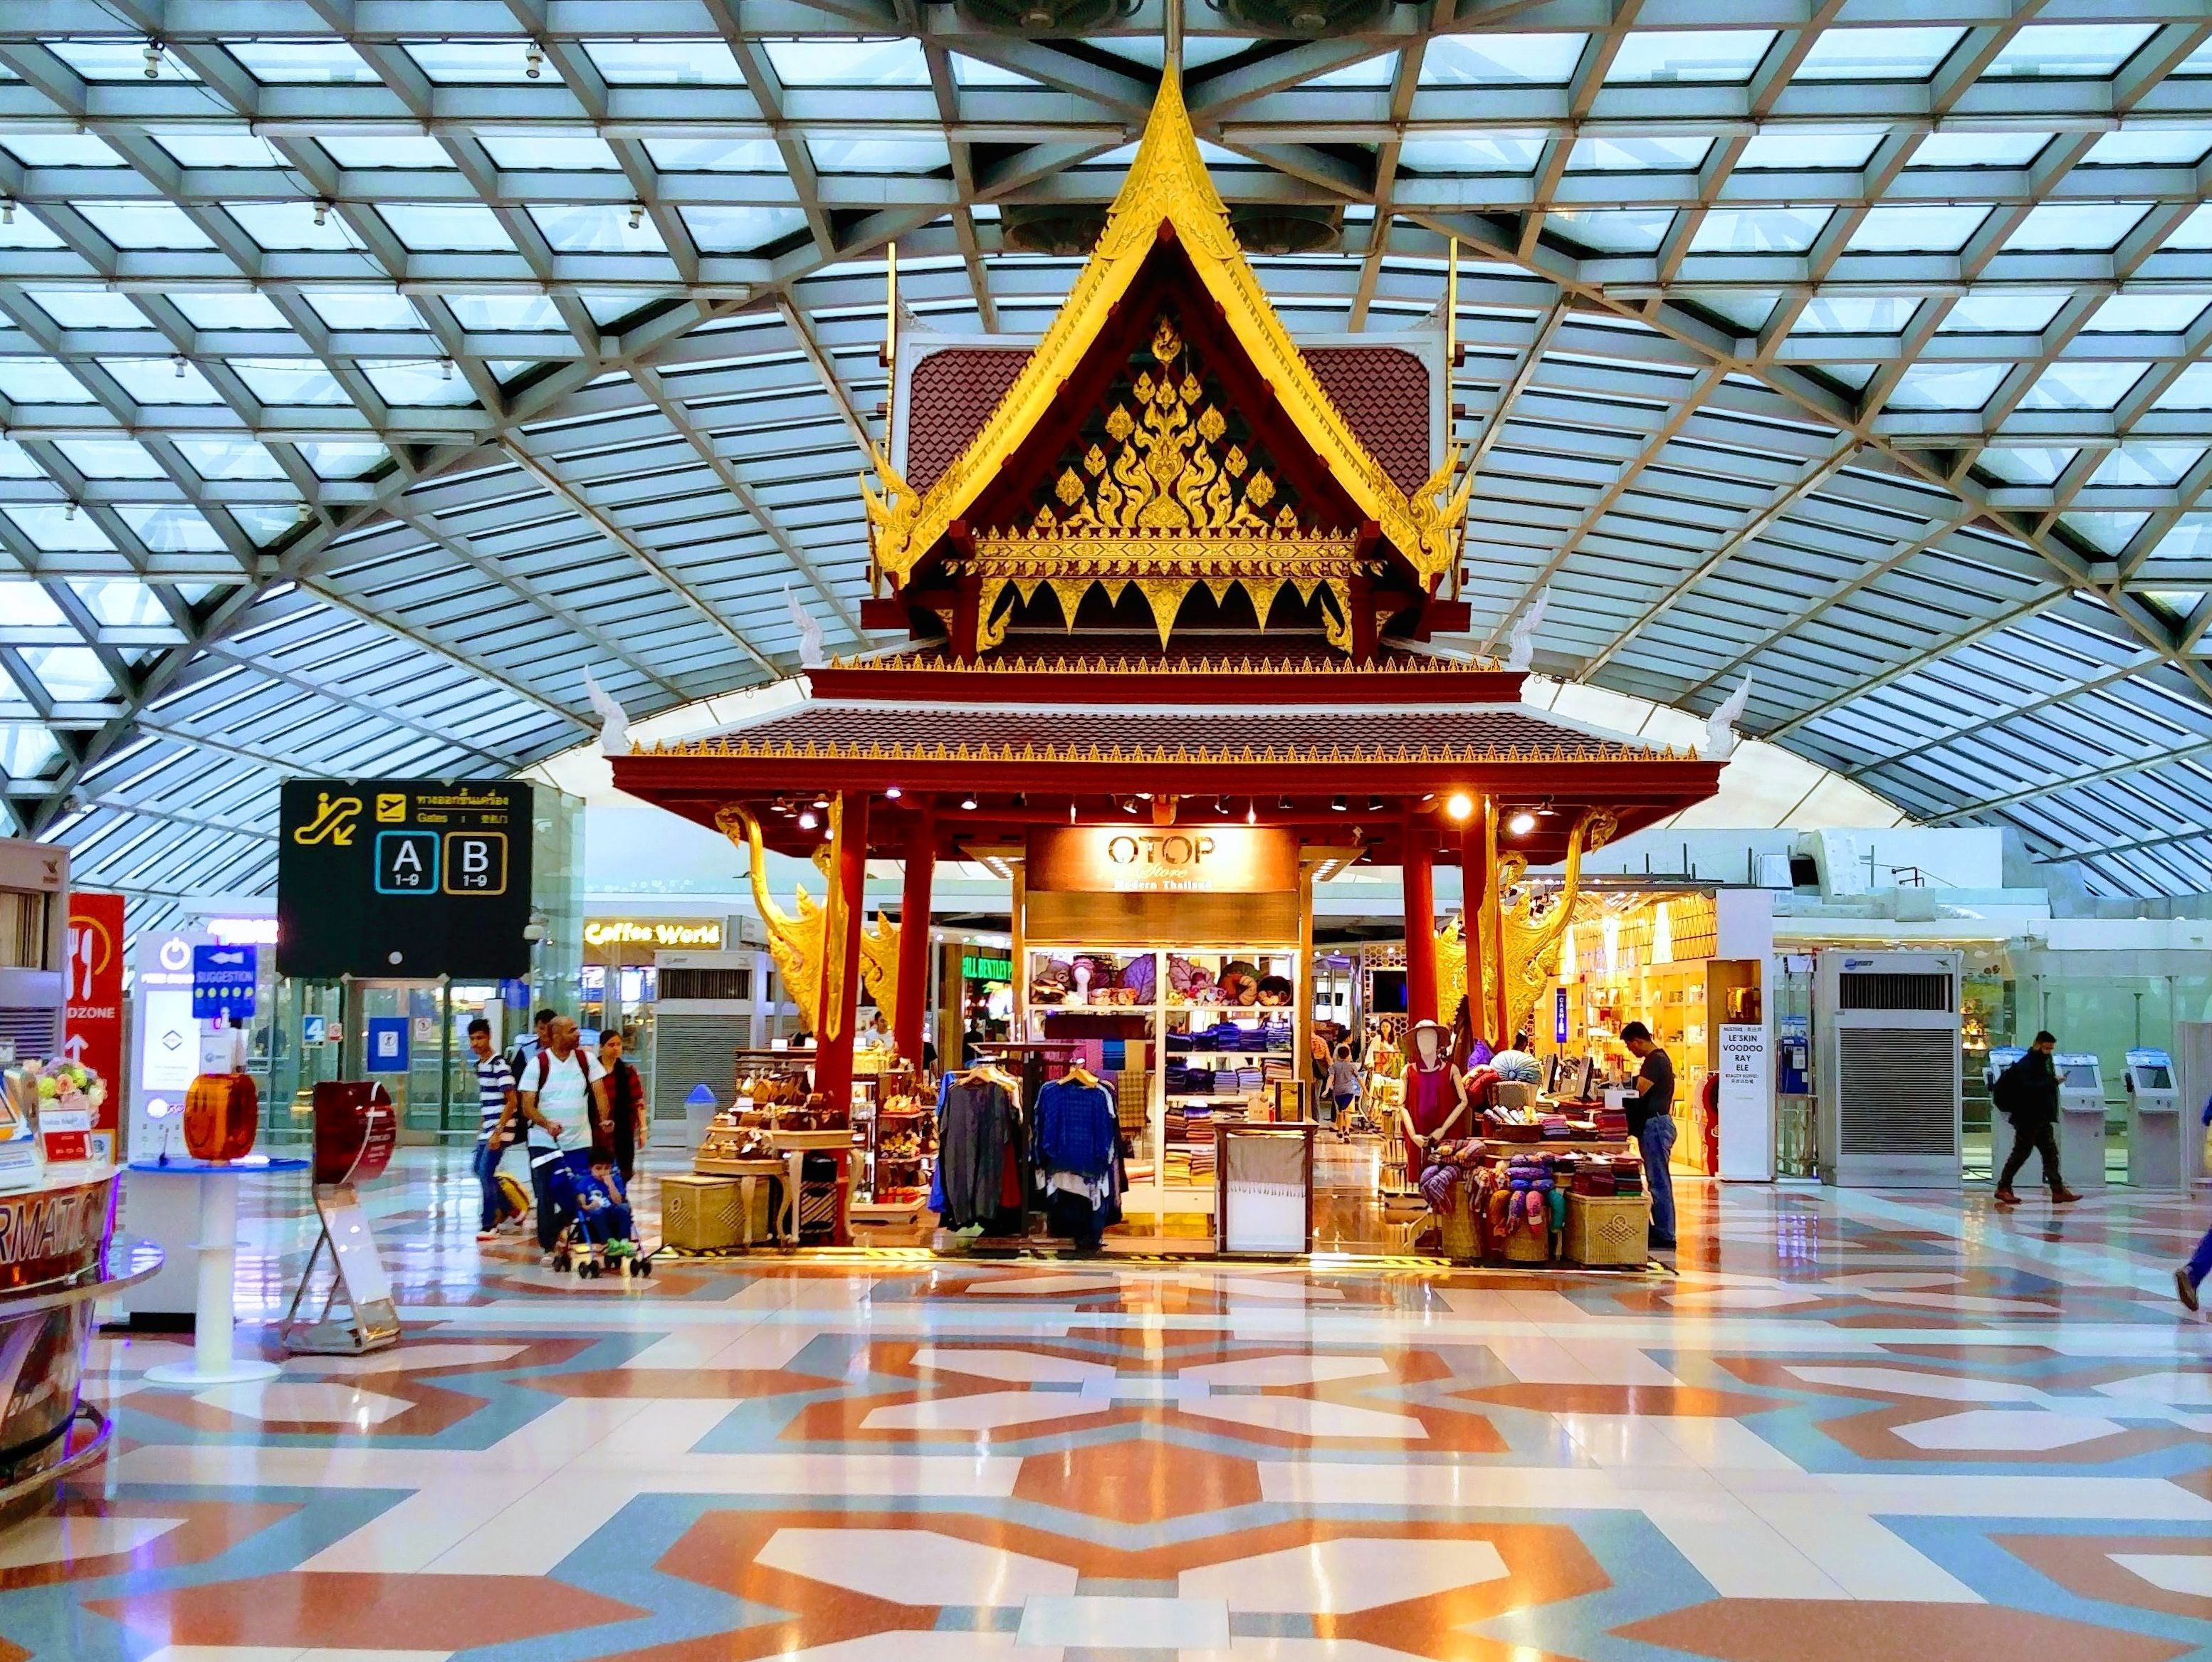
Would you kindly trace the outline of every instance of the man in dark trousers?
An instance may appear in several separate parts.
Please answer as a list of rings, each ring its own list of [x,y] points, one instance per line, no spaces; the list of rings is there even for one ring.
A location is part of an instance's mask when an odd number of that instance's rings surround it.
[[[2056,1042],[2053,1033],[2039,1031],[2027,1053],[2000,1075],[1992,1087],[1992,1103],[2013,1122],[2014,1146],[1999,1177],[1993,1199],[2002,1208],[2021,1203],[2012,1184],[2032,1148],[2040,1154],[2042,1173],[2054,1203],[2065,1204],[2081,1198],[2063,1183],[2056,1132],[2059,1112],[2059,1081],[2053,1057]]]
[[[1677,1129],[1671,1112],[1676,1079],[1669,1056],[1656,1043],[1645,1024],[1633,1020],[1621,1028],[1621,1042],[1638,1060],[1637,1094],[1626,1101],[1625,1109],[1631,1134],[1641,1150],[1651,1207],[1650,1246],[1671,1251],[1675,1245],[1675,1208],[1672,1191],[1670,1159]]]

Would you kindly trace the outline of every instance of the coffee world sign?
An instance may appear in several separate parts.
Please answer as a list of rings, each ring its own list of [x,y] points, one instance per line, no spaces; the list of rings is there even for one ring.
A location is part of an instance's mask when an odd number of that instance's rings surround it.
[[[1236,826],[1161,827],[1133,825],[1035,829],[1029,834],[1027,880],[1030,889],[1046,892],[1248,893],[1293,892],[1298,887],[1298,847],[1295,835],[1273,828]]]

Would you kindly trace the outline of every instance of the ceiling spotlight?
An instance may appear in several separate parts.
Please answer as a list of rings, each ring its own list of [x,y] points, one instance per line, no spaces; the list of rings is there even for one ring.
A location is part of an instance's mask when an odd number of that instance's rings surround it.
[[[174,377],[180,380],[185,378],[187,363],[185,355],[179,353],[173,356],[173,362]]]
[[[0,224],[13,225],[15,219],[16,204],[12,198],[0,199]]]
[[[440,362],[441,380],[451,380],[453,374],[453,363],[449,358],[441,358]]]
[[[1536,822],[1536,814],[1527,809],[1522,809],[1513,814],[1508,823],[1508,830],[1516,836],[1524,836],[1534,829]]]
[[[1071,825],[1076,825],[1078,818],[1078,807],[1075,800],[1071,797],[1068,807],[1068,821]]]
[[[525,77],[534,81],[541,77],[544,56],[543,47],[533,40],[526,45],[525,58]]]
[[[1368,808],[1370,813],[1379,813],[1382,811],[1383,802],[1381,795],[1370,794],[1368,800]]]
[[[633,204],[629,210],[628,223],[630,229],[635,230],[641,228],[644,211],[641,204]]]
[[[1453,820],[1464,821],[1471,816],[1474,810],[1474,804],[1470,796],[1465,792],[1454,792],[1446,802],[1446,812]]]
[[[1015,808],[1019,809],[1025,808],[1026,805],[1025,793],[1017,791],[1012,800],[1012,806]]]
[[[830,801],[827,795],[818,795],[812,801],[812,806],[817,809],[825,809],[830,807]]]
[[[1553,805],[1551,798],[1547,797],[1542,801],[1536,811],[1539,817],[1547,818],[1556,817],[1558,811]]]
[[[805,830],[813,830],[818,823],[817,816],[812,809],[806,809],[799,812],[797,818],[797,823],[799,828]]]
[[[973,811],[978,807],[977,801],[974,794],[970,792],[963,795],[960,806],[963,810]]]
[[[297,503],[296,518],[303,523],[312,518],[313,511],[312,505],[304,500]]]
[[[1224,794],[1217,796],[1214,805],[1214,812],[1225,817],[1231,812],[1228,799]]]
[[[78,506],[77,502],[74,498],[67,500],[64,514],[65,521],[73,521],[76,515]]]
[[[158,38],[149,37],[145,43],[143,52],[144,77],[150,80],[159,78],[163,52],[163,46]]]
[[[1340,793],[1332,799],[1331,807],[1334,811],[1340,813],[1347,810],[1347,798]]]
[[[313,211],[313,223],[318,228],[325,226],[331,204],[326,201],[318,201]]]
[[[1286,813],[1291,811],[1292,805],[1291,799],[1286,795],[1279,795],[1277,805],[1278,811]]]
[[[1244,822],[1249,825],[1256,824],[1256,800],[1249,803]]]
[[[1137,799],[1131,796],[1121,802],[1121,808],[1125,814],[1134,815],[1139,812]]]
[[[887,800],[895,801],[900,800],[902,795],[902,788],[895,784],[886,788],[884,794]]]

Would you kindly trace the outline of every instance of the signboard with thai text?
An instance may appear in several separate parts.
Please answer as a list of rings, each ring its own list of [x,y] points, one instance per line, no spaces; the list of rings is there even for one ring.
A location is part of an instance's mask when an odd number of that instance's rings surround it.
[[[423,979],[445,975],[484,982],[527,975],[531,952],[524,935],[530,916],[532,787],[517,781],[309,780],[286,781],[282,791],[278,884],[277,971],[283,975],[318,980],[341,977]]]

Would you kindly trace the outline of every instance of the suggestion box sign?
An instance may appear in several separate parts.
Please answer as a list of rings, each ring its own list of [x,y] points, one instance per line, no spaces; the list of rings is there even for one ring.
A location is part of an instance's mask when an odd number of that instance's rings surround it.
[[[414,979],[447,975],[473,980],[520,978],[528,973],[532,787],[515,781],[311,780],[287,781],[281,794],[277,969],[282,975],[324,980],[344,975]]]

